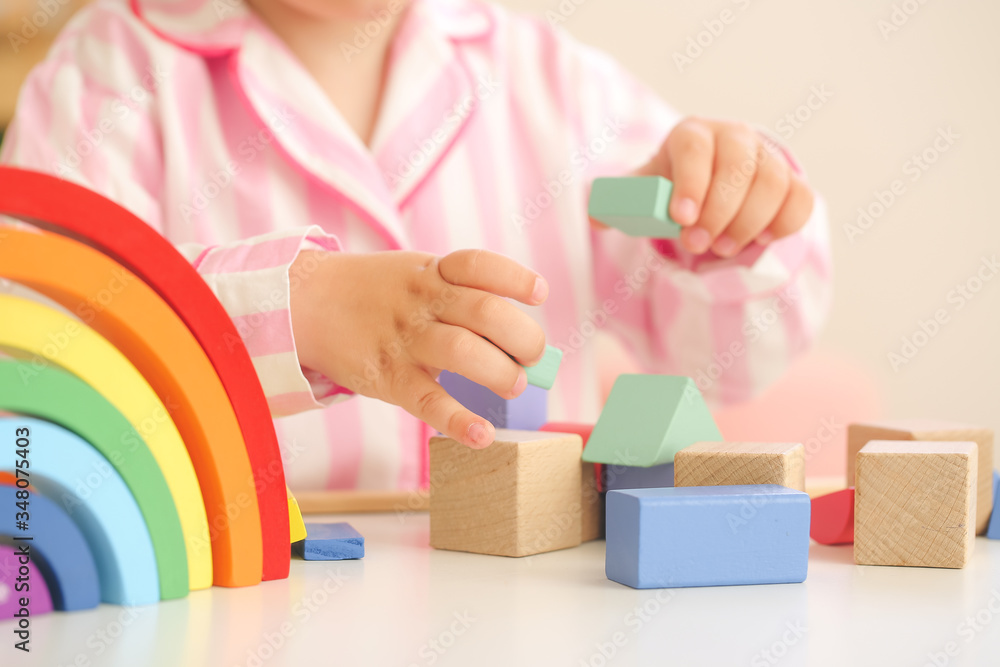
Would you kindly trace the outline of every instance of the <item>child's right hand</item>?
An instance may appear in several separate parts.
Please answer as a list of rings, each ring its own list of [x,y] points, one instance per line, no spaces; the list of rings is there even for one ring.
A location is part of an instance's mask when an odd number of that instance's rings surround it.
[[[549,286],[539,274],[499,254],[481,250],[460,250],[440,258],[426,253],[401,251],[360,254],[302,251],[290,273],[309,277],[292,281],[291,312],[294,336],[300,364],[320,372],[342,387],[398,405],[444,434],[475,449],[491,445],[496,432],[488,421],[463,407],[434,381],[441,370],[450,370],[485,386],[504,398],[516,398],[527,385],[525,370],[503,352],[530,366],[538,362],[544,353],[545,337],[542,328],[503,296],[531,306],[545,302]]]

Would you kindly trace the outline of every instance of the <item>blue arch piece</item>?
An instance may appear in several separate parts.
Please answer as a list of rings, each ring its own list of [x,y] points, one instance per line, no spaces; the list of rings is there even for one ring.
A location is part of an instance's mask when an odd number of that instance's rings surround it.
[[[0,506],[9,510],[0,513],[0,538],[17,546],[28,544],[32,554],[31,559],[42,572],[50,592],[55,610],[71,611],[95,608],[100,602],[99,581],[95,562],[81,531],[58,504],[38,493],[29,493],[29,531],[18,530],[15,525],[16,487],[0,483]],[[32,541],[14,541],[10,538],[32,536]]]
[[[41,445],[30,449],[30,482],[39,492],[60,504],[81,531],[95,560],[103,603],[124,605],[154,604],[159,601],[159,581],[155,556],[149,532],[137,503],[121,476],[95,448],[74,433],[54,424],[33,418],[0,418],[0,433],[13,433],[15,428],[27,426],[31,429],[33,441]],[[13,457],[0,460],[0,468],[14,473]]]

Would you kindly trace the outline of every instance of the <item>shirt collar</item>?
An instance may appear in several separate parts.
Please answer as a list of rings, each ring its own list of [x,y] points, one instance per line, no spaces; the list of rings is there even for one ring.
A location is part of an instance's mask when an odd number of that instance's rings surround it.
[[[241,48],[248,28],[258,20],[243,0],[129,0],[132,10],[151,30],[162,38],[184,49],[208,57],[226,55]],[[447,38],[457,41],[477,39],[488,33],[492,26],[487,8],[473,0],[413,0],[411,11],[416,11],[435,23],[436,28]]]

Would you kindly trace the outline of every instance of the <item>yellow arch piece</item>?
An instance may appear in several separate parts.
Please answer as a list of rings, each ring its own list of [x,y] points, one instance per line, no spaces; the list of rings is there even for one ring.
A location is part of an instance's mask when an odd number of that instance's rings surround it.
[[[0,320],[13,325],[0,327],[0,349],[12,356],[42,364],[51,363],[78,377],[107,399],[126,418],[147,444],[165,478],[176,507],[185,541],[191,590],[210,588],[213,580],[211,547],[205,506],[194,468],[182,438],[168,412],[151,386],[125,356],[99,334],[85,324],[41,304],[8,295],[0,295]]]

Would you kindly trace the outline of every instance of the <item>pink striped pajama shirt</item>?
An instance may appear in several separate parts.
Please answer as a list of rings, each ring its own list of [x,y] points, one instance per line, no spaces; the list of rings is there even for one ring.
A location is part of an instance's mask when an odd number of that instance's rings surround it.
[[[425,443],[429,428],[400,409],[368,398],[333,395],[330,382],[298,364],[288,307],[290,281],[289,266],[303,247],[355,253],[407,248],[442,254],[461,248],[481,246],[507,255],[545,274],[552,288],[548,304],[530,312],[566,355],[549,403],[553,420],[595,420],[599,407],[596,331],[616,336],[648,371],[694,376],[712,401],[743,400],[771,382],[815,336],[826,314],[830,296],[830,268],[825,217],[820,207],[802,232],[724,263],[689,256],[676,245],[590,230],[586,214],[587,187],[595,176],[627,173],[653,154],[679,116],[614,62],[541,22],[473,1],[416,0],[394,40],[385,93],[370,148],[362,144],[320,88],[282,43],[238,0],[101,0],[76,16],[26,85],[0,157],[4,163],[55,173],[111,197],[153,226],[186,254],[224,304],[246,341],[275,417],[292,488],[413,488],[426,478]],[[330,57],[349,57],[364,41],[331,46]]]

